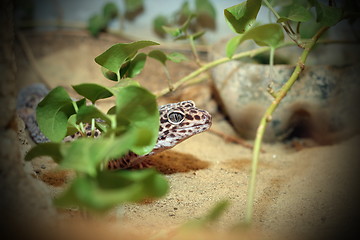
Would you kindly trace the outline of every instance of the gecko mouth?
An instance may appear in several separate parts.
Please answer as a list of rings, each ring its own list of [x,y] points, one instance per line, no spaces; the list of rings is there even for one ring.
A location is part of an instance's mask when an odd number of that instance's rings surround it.
[[[195,130],[193,131],[199,130],[204,131],[210,128],[211,124],[210,122],[208,123],[206,123],[194,125],[190,127],[186,126],[188,127],[182,127],[178,129],[178,131],[185,130]],[[195,128],[197,129],[194,129]]]

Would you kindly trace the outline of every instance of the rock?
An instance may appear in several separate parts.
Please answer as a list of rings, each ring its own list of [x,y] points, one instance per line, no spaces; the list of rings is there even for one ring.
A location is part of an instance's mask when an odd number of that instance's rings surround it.
[[[51,200],[46,194],[43,187],[29,172],[29,165],[24,165],[23,154],[19,143],[19,137],[16,132],[24,134],[24,129],[19,129],[23,127],[15,117],[16,96],[18,83],[15,82],[16,72],[16,68],[14,50],[13,8],[12,1],[7,0],[0,3],[0,24],[5,27],[0,29],[0,38],[2,45],[0,57],[0,67],[2,74],[2,78],[0,82],[0,103],[2,115],[0,122],[0,190],[1,193],[0,204],[1,213],[0,224],[2,227],[2,234],[3,238],[14,238],[19,239],[21,235],[27,235],[26,239],[31,239],[28,235],[29,229],[40,225],[40,222],[51,222],[50,220],[54,219],[56,212],[52,205]],[[25,140],[20,142],[26,144]]]
[[[358,91],[360,87],[358,76],[360,63],[341,66],[325,65],[306,65],[300,76],[274,113],[271,120],[268,124],[264,137],[264,141],[271,141],[282,140],[291,136],[300,137],[310,137],[321,143],[330,143],[350,137],[359,132],[360,113],[357,109]],[[274,65],[271,69],[270,65],[232,61],[214,68],[212,72],[216,91],[228,116],[238,133],[243,137],[249,139],[254,139],[259,122],[265,111],[270,105],[274,98],[266,90],[270,82],[276,92],[288,80],[296,65]],[[222,55],[216,52],[219,47],[214,49],[215,53],[211,55],[212,60],[218,59]]]

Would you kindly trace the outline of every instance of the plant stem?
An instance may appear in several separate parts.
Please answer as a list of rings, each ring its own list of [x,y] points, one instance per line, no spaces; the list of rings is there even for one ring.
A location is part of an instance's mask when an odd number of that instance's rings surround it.
[[[273,11],[273,13],[278,20],[280,17],[280,15],[278,14],[267,0],[263,0],[263,1],[268,8],[269,8],[272,13]]]
[[[296,33],[299,34],[300,34],[300,28],[301,22],[298,22],[296,28]]]
[[[290,22],[288,21],[286,21],[286,24],[291,34],[291,35],[295,35],[295,33],[291,26]]]
[[[91,136],[94,137],[95,129],[95,120],[93,117],[91,120]]]
[[[216,66],[233,60],[237,60],[248,56],[252,57],[264,52],[270,51],[270,47],[261,47],[263,48],[259,48],[244,52],[236,54],[231,58],[226,58],[228,57],[221,58],[203,65],[199,68],[193,72],[182,78],[175,83],[173,85],[174,89],[172,90],[174,91],[181,86],[199,75],[203,72]],[[339,40],[323,39],[325,40],[321,40],[317,41],[318,43],[327,44],[359,44],[359,41]],[[296,43],[292,42],[288,41],[290,42],[285,42],[279,45],[276,49],[295,45],[299,45]],[[170,92],[168,88],[165,88],[156,93],[156,97],[160,97]],[[306,42],[306,40],[302,41]]]
[[[199,67],[201,67],[201,63],[199,58],[198,53],[196,49],[196,47],[193,36],[190,36],[189,39],[190,44],[192,52],[194,56],[196,62]]]
[[[266,52],[270,50],[270,47],[262,47],[260,48],[259,48],[243,52],[236,54],[231,58],[225,57],[221,58],[203,65],[199,68],[176,82],[173,84],[174,90],[181,86],[188,81],[197,76],[203,72],[208,70],[218,65],[231,61],[239,59],[250,56],[251,57],[258,55],[258,54]],[[168,88],[164,88],[164,89],[160,91],[155,96],[160,97],[170,92]],[[282,44],[277,48],[287,47],[285,46],[296,45],[292,42],[286,42]]]
[[[76,113],[78,112],[78,107],[76,103],[76,101],[72,101],[72,104]]]
[[[273,89],[273,81],[274,77],[275,77],[273,73],[274,71],[274,64],[275,48],[273,47],[272,46],[270,50],[269,65],[270,66],[269,73],[269,77],[270,83],[268,85],[267,90],[270,95],[275,98],[276,98],[276,94]]]
[[[168,88],[170,92],[174,90],[174,89],[171,78],[170,74],[166,66],[164,64],[163,66],[164,72],[166,76],[168,84]]]
[[[274,63],[275,52],[275,48],[273,47],[271,47],[270,50],[269,64],[271,68],[273,67]]]
[[[245,219],[245,224],[251,224],[252,220],[253,212],[253,207],[255,190],[257,169],[258,165],[261,144],[266,127],[267,123],[271,121],[272,115],[278,106],[280,102],[285,96],[297,79],[299,75],[304,68],[305,63],[309,53],[317,42],[319,38],[329,27],[324,27],[319,30],[311,40],[306,45],[301,55],[294,71],[291,76],[288,80],[276,94],[276,98],[274,100],[265,112],[261,120],[257,130],[256,137],[254,145],[252,162],[251,175],[248,186],[247,205]]]
[[[302,43],[301,43],[297,37],[297,36],[293,30],[289,21],[286,21],[286,23],[284,22],[280,22],[281,26],[283,27],[285,31],[288,35],[299,47],[304,48]],[[275,16],[277,20],[281,17],[280,16],[271,5],[267,0],[262,0],[269,9]]]
[[[81,121],[79,125],[80,129],[80,133],[84,136],[84,132],[85,132],[84,126],[82,122]],[[74,108],[76,113],[78,112],[78,107],[76,101],[72,101],[72,104]]]

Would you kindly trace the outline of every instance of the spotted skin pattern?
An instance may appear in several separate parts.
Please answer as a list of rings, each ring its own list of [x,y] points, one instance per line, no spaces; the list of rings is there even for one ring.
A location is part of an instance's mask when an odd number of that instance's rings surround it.
[[[107,168],[112,170],[129,168],[140,164],[149,156],[173,147],[183,141],[196,134],[200,133],[209,129],[212,122],[212,117],[207,111],[197,108],[192,100],[188,101],[185,101],[163,105],[159,107],[160,119],[159,118],[160,123],[158,139],[156,144],[151,152],[145,155],[138,155],[132,152],[130,152],[121,158],[109,161]],[[29,131],[32,138],[36,143],[47,142],[49,141],[40,131],[36,122],[35,111],[37,105],[49,91],[43,84],[34,84],[21,90],[19,94],[17,106],[17,111],[19,115],[24,121]],[[91,127],[89,124],[85,124],[85,135],[91,137],[89,136],[99,137],[102,133],[97,129],[91,132]],[[74,134],[66,137],[65,136],[64,141],[73,141],[78,138],[83,136],[78,132]]]
[[[36,107],[41,100],[48,94],[49,90],[46,86],[40,83],[37,83],[21,89],[18,95],[17,102],[17,113],[23,120],[28,130],[31,137],[35,143],[49,142],[49,140],[43,135],[38,126],[36,119]]]
[[[212,121],[212,116],[206,111],[195,107],[195,102],[191,101],[185,101],[163,105],[159,107],[160,121],[159,133],[157,143],[151,152],[145,155],[139,156],[132,152],[119,159],[109,161],[108,166],[109,169],[119,169],[128,168],[138,164],[145,160],[147,157],[173,147],[179,143],[196,134],[203,132],[210,128]]]

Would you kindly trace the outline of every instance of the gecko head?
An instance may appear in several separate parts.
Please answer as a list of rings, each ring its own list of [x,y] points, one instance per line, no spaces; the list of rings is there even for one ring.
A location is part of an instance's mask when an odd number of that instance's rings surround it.
[[[164,105],[159,108],[160,116],[160,122],[159,135],[157,143],[154,150],[161,150],[173,147],[180,142],[194,135],[205,131],[210,128],[212,121],[212,117],[207,111],[200,109],[196,107],[194,101],[183,101],[178,103],[173,103]]]

